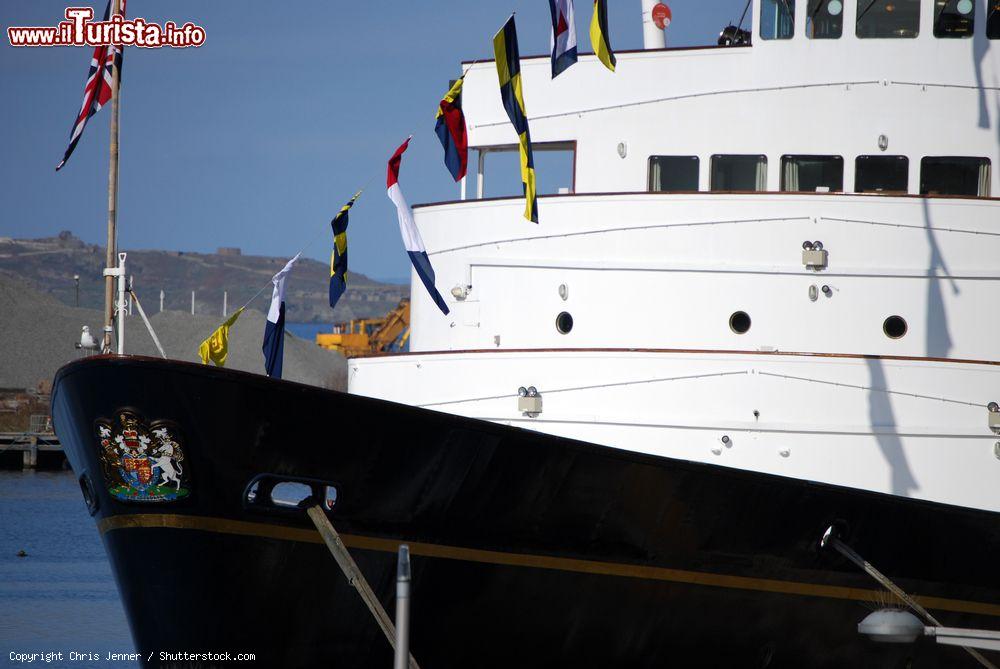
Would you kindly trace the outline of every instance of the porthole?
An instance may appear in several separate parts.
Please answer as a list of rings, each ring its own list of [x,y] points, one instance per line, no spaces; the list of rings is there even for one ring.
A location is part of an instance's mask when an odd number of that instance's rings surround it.
[[[573,317],[567,312],[561,312],[556,319],[556,327],[559,333],[563,334],[567,334],[573,329]]]
[[[275,506],[287,508],[298,508],[311,497],[312,493],[311,487],[304,483],[292,481],[283,481],[276,484],[271,491],[271,501]]]
[[[751,328],[751,320],[748,314],[742,311],[737,311],[732,314],[729,320],[729,325],[733,332],[737,334],[744,334]]]
[[[893,315],[885,319],[883,326],[883,330],[886,336],[892,339],[898,339],[903,337],[906,333],[908,328],[905,319],[897,315]]]

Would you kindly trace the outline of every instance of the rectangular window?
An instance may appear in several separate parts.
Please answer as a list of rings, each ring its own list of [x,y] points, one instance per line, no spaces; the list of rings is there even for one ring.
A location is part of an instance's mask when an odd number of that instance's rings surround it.
[[[766,191],[767,159],[765,155],[712,155],[711,160],[711,171],[710,190],[715,191]]]
[[[975,0],[935,0],[934,20],[934,36],[940,38],[956,38],[973,37]]]
[[[804,192],[839,192],[843,190],[843,158],[839,156],[793,155],[782,156],[782,183],[781,187],[783,191]]]
[[[906,193],[908,189],[908,158],[904,156],[869,155],[856,157],[855,192],[862,193]]]
[[[916,38],[919,32],[920,12],[920,0],[857,0],[856,35],[860,38]]]
[[[922,194],[990,197],[990,162],[989,158],[965,157],[926,157],[921,160],[920,192]]]
[[[809,0],[807,8],[806,27],[806,35],[813,39],[837,39],[841,37],[843,25],[843,0]]]
[[[650,156],[649,163],[648,187],[650,192],[674,192],[695,191],[699,190],[699,158],[695,156]]]
[[[796,0],[761,0],[761,21],[760,34],[763,39],[792,39],[794,32],[794,7]]]
[[[519,197],[524,194],[520,173],[520,155],[518,145],[496,145],[470,148],[468,165],[468,181],[472,188],[476,188],[475,197]],[[558,142],[532,142],[536,181],[537,195],[572,193],[575,188],[575,165],[576,143],[572,141]],[[477,177],[480,167],[483,171],[482,178]],[[477,190],[481,183],[482,191]],[[472,153],[478,149],[478,155]]]
[[[988,39],[1000,39],[1000,2],[992,1],[988,8],[986,31]]]

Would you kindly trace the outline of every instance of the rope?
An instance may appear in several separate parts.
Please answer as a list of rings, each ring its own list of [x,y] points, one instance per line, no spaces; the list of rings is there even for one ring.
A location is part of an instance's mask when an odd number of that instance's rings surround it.
[[[246,301],[240,309],[246,309],[255,300],[259,297],[272,285],[272,281],[269,279],[250,299]],[[303,255],[321,236],[320,232],[317,232],[296,255]],[[358,192],[358,199],[360,195],[369,187],[376,175],[372,175],[365,184]]]
[[[128,291],[128,292],[134,299],[140,315],[156,347],[162,358],[167,359],[165,351],[143,309],[137,295],[130,285]]]
[[[893,223],[876,221],[859,219],[851,219],[828,217],[821,217],[821,220],[845,223],[853,223],[896,228],[905,228],[923,231],[932,231],[1000,237],[1000,233],[994,232],[961,229],[933,226],[925,226],[901,223]]]
[[[807,216],[743,219],[716,221],[705,221],[682,223],[669,223],[611,228],[606,228],[595,230],[571,232],[497,240],[454,247],[428,252],[428,256],[499,244],[544,240],[620,232],[642,231],[656,229],[695,227],[714,225],[758,223],[769,223],[787,221],[812,220]]]
[[[897,395],[921,399],[931,400],[980,408],[987,408],[985,404],[947,398],[931,396],[892,390],[861,385],[847,384],[843,383],[810,378],[764,372],[757,372],[761,376],[765,376],[789,380],[794,380],[859,390],[865,390],[873,392],[880,392],[891,395]]]
[[[649,379],[571,387],[539,391],[540,394],[552,394],[618,387],[675,381],[722,377],[737,375],[747,375],[748,371],[737,371],[735,372],[727,372]],[[498,395],[437,402],[415,405],[421,408],[492,400],[509,398],[518,396],[517,392]]]
[[[620,109],[674,101],[735,94],[765,92],[776,92],[788,90],[834,87],[857,85],[880,85],[881,81],[856,81],[854,82],[836,82],[812,84],[800,84],[758,88],[736,89],[687,94],[619,104],[536,116],[530,117],[529,122],[606,111],[612,111]],[[507,121],[474,124],[473,128],[493,127],[507,125]]]
[[[940,88],[950,88],[971,90],[994,91],[1000,90],[1000,87],[994,86],[985,86],[967,85],[955,84],[933,83],[910,82],[898,81],[888,82],[894,85]]]
[[[861,385],[843,383],[796,376],[757,371],[757,375],[762,376],[814,383],[856,390],[861,390],[935,401],[981,408],[986,408],[985,404],[942,397],[938,397]],[[665,382],[724,377],[738,375],[748,375],[750,371],[733,371],[716,373],[667,377],[560,388],[547,390],[539,390],[540,394],[552,394],[621,387]],[[517,397],[518,393],[505,393],[496,395],[433,402],[415,405],[422,408],[487,401]]]

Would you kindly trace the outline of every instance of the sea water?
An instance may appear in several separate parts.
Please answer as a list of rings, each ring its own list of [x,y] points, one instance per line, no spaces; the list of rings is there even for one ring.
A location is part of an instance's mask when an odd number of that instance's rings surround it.
[[[123,655],[134,653],[134,647],[110,566],[94,521],[88,514],[75,476],[70,472],[0,471],[0,667],[91,667],[131,669],[140,665],[136,662],[120,659],[108,660],[108,653]],[[14,654],[39,654],[33,662],[20,662]],[[27,556],[17,556],[22,549]]]
[[[333,327],[328,323],[286,323],[286,330],[298,337],[307,341],[314,342],[317,334],[324,333],[330,333]]]

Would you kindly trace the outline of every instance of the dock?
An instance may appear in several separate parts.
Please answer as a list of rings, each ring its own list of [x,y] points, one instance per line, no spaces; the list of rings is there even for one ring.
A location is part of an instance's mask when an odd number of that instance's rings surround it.
[[[0,469],[64,469],[66,461],[62,447],[49,422],[36,420],[37,416],[32,416],[32,424],[28,431],[18,432],[0,432]]]

